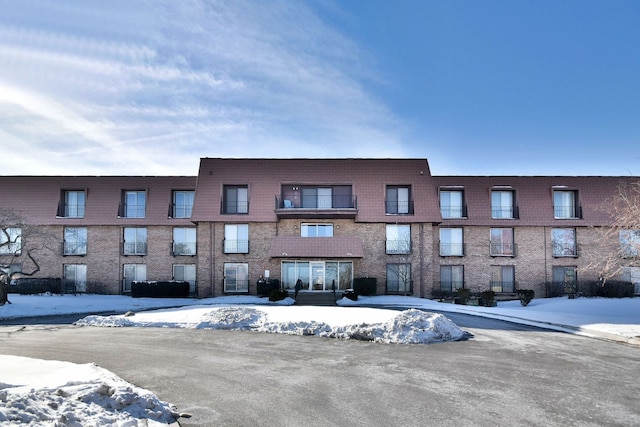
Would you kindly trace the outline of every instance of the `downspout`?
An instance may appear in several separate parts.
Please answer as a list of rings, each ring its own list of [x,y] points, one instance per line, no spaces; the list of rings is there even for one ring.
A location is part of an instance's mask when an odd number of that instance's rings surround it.
[[[424,277],[425,273],[424,266],[424,224],[420,222],[419,230],[420,234],[419,239],[420,251],[419,249],[420,257],[420,298],[425,298],[424,282],[425,278]]]
[[[213,244],[215,236],[214,228],[212,222],[209,222],[210,246],[211,261],[210,270],[210,287],[211,285],[210,295],[215,298],[215,259],[214,244]]]
[[[547,250],[548,252],[547,243],[547,230],[546,226],[544,227],[543,228],[544,250],[544,270],[545,287],[548,282],[548,255]]]

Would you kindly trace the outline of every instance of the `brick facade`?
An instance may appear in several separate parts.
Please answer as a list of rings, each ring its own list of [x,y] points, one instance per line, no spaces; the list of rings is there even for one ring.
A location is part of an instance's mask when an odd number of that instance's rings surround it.
[[[610,221],[599,206],[614,193],[619,183],[633,178],[609,177],[487,177],[431,176],[426,160],[406,159],[201,159],[199,177],[0,177],[0,195],[7,208],[21,214],[28,223],[43,228],[53,244],[50,251],[41,251],[38,259],[41,267],[38,277],[64,277],[65,265],[86,265],[86,291],[115,294],[123,292],[124,266],[128,264],[145,264],[147,280],[171,280],[175,265],[193,266],[195,270],[195,295],[201,297],[218,296],[236,292],[257,294],[257,279],[268,271],[271,278],[284,280],[283,263],[352,263],[352,278],[373,277],[377,279],[377,293],[400,293],[429,298],[440,288],[441,266],[460,266],[464,272],[464,287],[477,292],[489,289],[498,269],[513,267],[516,289],[534,289],[539,297],[545,295],[545,284],[553,280],[554,267],[575,268],[578,280],[598,280],[588,266],[600,254],[617,250],[618,241],[603,241],[598,230]],[[123,190],[143,190],[146,196],[146,212],[143,218],[121,218]],[[60,217],[59,212],[65,190],[80,190],[86,195],[86,213],[80,218]],[[65,227],[87,228],[87,252],[80,255],[64,255],[62,249]],[[177,255],[173,253],[173,233],[175,228],[196,228],[197,250],[195,254]],[[147,233],[146,254],[126,255],[123,249],[124,231],[126,227],[143,227]],[[440,229],[462,228],[464,252],[453,256],[442,256],[440,248]],[[492,255],[490,248],[491,228],[513,229],[514,252],[505,256]],[[575,230],[576,253],[568,256],[553,256],[553,228]],[[248,251],[225,251],[225,225],[248,226]],[[514,218],[496,218],[491,212],[492,191],[511,191],[515,208]],[[391,225],[410,226],[410,247],[397,253],[387,251],[387,227]],[[173,191],[194,191],[193,213],[190,218],[172,218],[171,211]],[[464,216],[449,218],[441,216],[441,192],[453,190],[463,195]],[[336,206],[304,208],[302,200],[304,188],[311,193],[350,194]],[[575,217],[558,219],[554,213],[554,191],[568,192],[575,197]],[[227,187],[242,188],[247,197],[246,212],[225,212],[225,192]],[[332,225],[333,237],[321,244],[301,235],[303,224]],[[400,213],[389,211],[386,202],[396,187],[409,193],[408,205]],[[391,265],[409,265],[410,280],[405,287],[389,282],[388,272]],[[272,248],[284,243],[293,245],[295,252],[273,253]],[[238,276],[225,278],[225,267],[238,265]],[[13,261],[26,267],[28,262],[24,254]],[[298,204],[289,209],[282,203],[288,197]],[[342,252],[337,243],[346,245]]]

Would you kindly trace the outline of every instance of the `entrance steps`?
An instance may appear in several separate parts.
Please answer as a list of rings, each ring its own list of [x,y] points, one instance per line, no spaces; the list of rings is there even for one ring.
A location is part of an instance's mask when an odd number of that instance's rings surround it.
[[[336,292],[336,295],[334,296],[333,292],[304,292],[300,291],[296,299],[295,305],[301,305],[324,306],[336,306],[336,300],[341,297],[341,293]]]

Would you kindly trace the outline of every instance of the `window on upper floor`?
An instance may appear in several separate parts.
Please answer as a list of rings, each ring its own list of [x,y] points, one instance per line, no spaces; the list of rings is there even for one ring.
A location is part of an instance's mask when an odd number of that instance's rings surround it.
[[[640,256],[640,230],[620,230],[619,235],[619,240],[621,249],[621,253],[623,258],[635,258]]]
[[[301,237],[333,237],[334,226],[330,223],[302,223],[301,226]]]
[[[515,256],[514,237],[514,228],[490,228],[490,256]]]
[[[196,241],[196,227],[175,227],[173,230],[173,256],[184,255],[192,256],[196,255],[197,248]]]
[[[464,256],[463,232],[463,228],[440,228],[440,256]]]
[[[63,190],[57,216],[71,218],[82,218],[85,216],[86,196],[86,192],[83,190]]]
[[[224,253],[249,253],[249,243],[248,224],[225,224],[224,249]]]
[[[569,190],[554,190],[553,193],[554,218],[559,219],[576,219],[581,218],[581,210],[578,203],[578,196],[577,191]]]
[[[503,266],[495,265],[491,267],[491,281],[490,286],[491,290],[497,293],[511,293],[515,292],[515,270],[514,266]]]
[[[222,214],[248,214],[248,186],[243,186],[227,185],[224,187],[223,206]]]
[[[124,234],[123,255],[147,255],[147,229],[143,227],[124,227]]]
[[[551,230],[552,234],[552,255],[555,257],[577,257],[578,255],[576,239],[576,230],[573,228],[554,228]]]
[[[170,216],[173,218],[190,218],[192,214],[193,207],[195,194],[195,191],[175,190],[174,189],[172,197],[172,207]]]
[[[514,201],[514,192],[511,190],[491,190],[491,214],[493,219],[513,219],[517,217]]]
[[[464,204],[464,194],[463,190],[453,189],[440,189],[440,209],[442,218],[447,219],[466,218],[466,207]]]
[[[122,200],[120,216],[126,218],[145,218],[146,208],[146,191],[142,190],[138,190],[134,191],[130,190],[124,190],[122,196]]]
[[[20,255],[22,247],[22,229],[17,227],[8,227],[6,228],[0,228],[0,255]]]
[[[64,227],[63,255],[87,255],[87,227]]]
[[[411,253],[411,239],[410,224],[386,224],[386,254],[407,254]]]
[[[413,202],[411,196],[411,186],[400,186],[390,185],[386,187],[385,213],[393,215],[402,215],[413,214]]]

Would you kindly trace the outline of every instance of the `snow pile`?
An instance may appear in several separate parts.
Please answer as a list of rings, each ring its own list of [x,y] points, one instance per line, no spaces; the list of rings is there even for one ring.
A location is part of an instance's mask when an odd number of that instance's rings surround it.
[[[384,343],[421,344],[460,340],[464,337],[464,332],[456,325],[443,315],[416,309],[411,309],[400,312],[375,309],[344,308],[324,309],[325,312],[338,314],[336,310],[346,310],[364,315],[359,319],[377,319],[373,321],[340,322],[333,318],[333,324],[320,320],[311,320],[314,316],[303,318],[296,318],[296,314],[305,314],[296,307],[268,307],[227,306],[215,308],[180,310],[183,314],[179,316],[174,312],[174,323],[157,311],[133,316],[88,316],[75,323],[79,325],[118,327],[182,327],[204,329],[248,330],[262,332],[295,335],[310,335],[324,337],[365,340]],[[379,316],[381,311],[385,312],[385,316]],[[190,320],[187,314],[194,316]]]
[[[112,373],[93,364],[80,365],[67,362],[42,360],[13,356],[0,356],[3,368],[3,383],[0,383],[0,424],[39,426],[43,425],[60,426],[111,425],[118,426],[157,425],[173,423],[180,416],[168,403],[161,401],[153,394],[147,390],[131,385]]]

